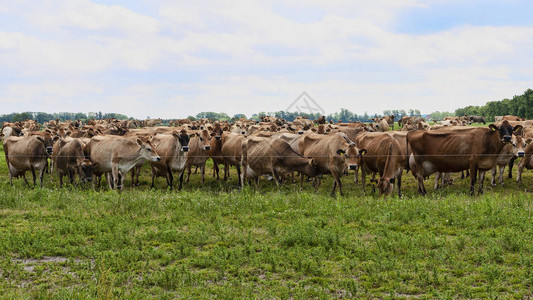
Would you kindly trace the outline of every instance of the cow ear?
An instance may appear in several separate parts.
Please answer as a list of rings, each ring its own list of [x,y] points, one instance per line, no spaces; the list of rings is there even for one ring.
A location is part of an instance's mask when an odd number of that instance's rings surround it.
[[[513,127],[513,132],[517,133],[521,131],[523,128],[523,126],[521,125],[517,125]]]
[[[209,135],[213,137],[217,135],[216,132],[213,132]]]
[[[172,135],[174,138],[179,138],[179,134],[175,131],[174,132],[173,130]]]
[[[365,149],[360,149],[359,152],[360,155],[362,156],[366,154],[367,152],[367,150]]]
[[[225,126],[223,129],[223,131],[229,131],[229,129],[230,131],[229,126]]]
[[[60,138],[59,136],[55,136],[53,139],[54,143],[55,142]]]
[[[139,146],[142,146],[143,145],[142,141],[138,138],[137,137],[136,142]]]
[[[335,152],[340,155],[341,155],[341,156],[345,154],[345,150],[341,149],[339,149]]]
[[[392,184],[396,183],[395,182],[395,178],[393,178],[388,181]]]
[[[316,132],[318,130],[316,128],[312,128],[311,130],[312,132]]]
[[[529,143],[533,142],[533,138],[530,138],[526,139],[525,143],[526,141],[526,144],[531,144]]]
[[[492,124],[491,123],[488,127],[493,131],[498,131],[498,127],[496,125]]]
[[[69,136],[73,133],[71,131],[67,131],[65,135],[65,136]]]
[[[189,138],[192,138],[198,136],[197,133],[193,133],[189,135]]]
[[[45,142],[43,138],[39,136],[37,136],[36,139],[37,140],[44,144]]]

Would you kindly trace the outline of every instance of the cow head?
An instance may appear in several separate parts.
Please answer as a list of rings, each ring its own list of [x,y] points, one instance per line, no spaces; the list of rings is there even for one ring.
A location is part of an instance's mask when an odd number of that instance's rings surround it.
[[[215,140],[220,141],[222,138],[223,132],[226,131],[227,131],[225,126],[223,129],[222,126],[219,124],[221,123],[216,123],[213,128],[211,135],[211,136],[215,138]]]
[[[198,137],[200,142],[201,148],[203,150],[207,151],[211,149],[210,143],[209,142],[212,137],[210,136],[208,131],[204,129]]]
[[[188,152],[189,150],[189,142],[191,137],[195,137],[197,135],[193,133],[194,134],[189,135],[187,134],[186,130],[181,130],[180,133],[178,133],[174,131],[172,134],[174,137],[178,139],[179,143],[181,146],[180,151],[184,152]]]
[[[161,160],[161,158],[156,152],[151,142],[149,141],[148,141],[144,143],[139,139],[135,140],[140,147],[141,147],[140,156],[145,159],[151,161],[155,162]]]
[[[358,166],[359,158],[366,153],[366,150],[364,149],[359,150],[355,145],[355,143],[351,142],[349,142],[347,147],[343,149],[339,149],[336,151],[337,155],[344,157],[345,164],[345,168],[348,170],[357,170]]]
[[[513,135],[512,140],[513,152],[515,156],[520,157],[524,157],[525,155],[525,147],[533,141],[533,139],[531,138],[525,139],[521,136],[517,136]]]
[[[521,131],[523,127],[521,126],[523,125],[517,125],[513,127],[510,124],[507,120],[505,120],[499,125],[501,126],[497,126],[494,124],[490,124],[489,127],[491,130],[499,132],[500,137],[502,142],[506,143],[510,143],[512,139],[512,135]]]
[[[94,163],[90,160],[85,158],[81,159],[77,159],[77,165],[78,173],[82,182],[91,182],[92,178],[93,168],[96,167],[97,163]]]
[[[52,135],[47,132],[42,136],[37,136],[36,139],[44,145],[47,155],[52,155],[53,151],[53,145],[55,141],[59,140],[59,137],[57,136],[52,137]]]
[[[384,194],[387,195],[388,195],[392,194],[394,188],[395,178],[385,178],[383,177],[378,180],[377,185],[380,196]]]

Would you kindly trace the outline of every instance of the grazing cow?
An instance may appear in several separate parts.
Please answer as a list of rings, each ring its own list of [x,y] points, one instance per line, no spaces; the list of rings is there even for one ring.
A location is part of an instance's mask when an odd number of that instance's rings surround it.
[[[503,174],[506,166],[509,165],[509,168],[512,168],[511,162],[517,157],[525,157],[525,149],[528,144],[530,144],[533,139],[529,138],[525,139],[521,136],[515,136],[514,134],[512,140],[510,144],[506,144],[502,149],[497,159],[497,165],[499,168],[499,178],[498,183],[501,184],[503,183]],[[491,181],[491,185],[494,186],[496,185],[496,167],[495,165],[491,172],[492,177]]]
[[[205,182],[205,168],[206,162],[208,158],[208,152],[211,148],[210,143],[210,139],[212,138],[207,130],[202,130],[197,138],[192,138],[189,142],[189,152],[187,156],[186,166],[187,170],[187,177],[186,182],[189,182],[191,171],[192,166],[200,167],[201,177],[202,184]]]
[[[25,137],[18,137],[12,136],[4,139],[3,145],[10,178],[10,184],[13,185],[13,177],[18,177],[22,176],[26,184],[28,184],[24,173],[29,170],[32,174],[34,186],[36,185],[36,171],[39,171],[40,185],[42,188],[43,184],[43,175],[48,163],[47,159],[53,152],[53,143],[59,139],[57,136],[53,137],[50,133],[46,132],[40,135],[33,135]]]
[[[385,116],[381,119],[386,121],[387,121],[387,122],[393,131],[394,129],[394,123],[395,115],[388,115],[390,116]]]
[[[522,173],[524,168],[528,169],[529,170],[533,169],[533,158],[532,160],[533,154],[533,143],[530,143],[525,147],[524,151],[525,155],[524,156],[521,160],[518,166],[517,177],[516,182],[522,182]]]
[[[337,134],[323,135],[310,134],[304,136],[299,142],[299,148],[301,156],[314,158],[320,173],[325,174],[333,174],[334,182],[331,195],[335,196],[335,192],[337,185],[339,188],[339,193],[343,196],[342,185],[340,179],[349,170],[356,170],[359,156],[365,153],[365,150],[359,150],[353,142],[343,133],[335,133]]]
[[[189,150],[189,144],[190,138],[195,136],[195,134],[188,135],[185,129],[179,132],[173,131],[172,134],[157,134],[152,140],[155,149],[162,159],[151,162],[152,178],[151,188],[154,188],[155,184],[155,177],[165,177],[167,182],[167,187],[172,190],[173,186],[173,172],[177,171],[179,175],[179,190],[182,190],[183,179],[187,157],[187,153]]]
[[[223,135],[222,140],[222,145],[221,152],[224,163],[224,180],[228,180],[230,173],[229,169],[232,164],[236,167],[238,179],[238,185],[242,187],[241,176],[241,171],[242,149],[242,141],[246,138],[242,135],[233,133],[228,133]]]
[[[145,160],[152,161],[160,161],[161,157],[158,155],[150,141],[143,143],[140,139],[132,140],[127,138],[116,136],[95,136],[88,142],[84,148],[85,157],[89,158],[93,163],[93,174],[99,178],[104,174],[107,174],[107,178],[110,189],[119,188],[121,192],[124,187],[123,183],[125,174],[140,162]],[[95,181],[92,182],[94,187]]]
[[[288,142],[281,139],[273,138],[251,137],[242,141],[242,183],[246,179],[255,179],[256,183],[260,175],[272,175],[278,186],[281,182],[281,176],[297,171],[310,177],[314,177],[319,175],[318,169],[313,160],[303,157],[298,153],[292,149]]]
[[[480,174],[479,194],[483,192],[483,182],[486,171],[491,169],[496,165],[497,157],[505,143],[511,142],[513,131],[521,130],[522,126],[518,125],[513,128],[508,122],[503,122],[499,127],[491,123],[488,128],[468,128],[461,130],[413,131],[409,132],[407,135],[408,144],[412,152],[410,159],[416,167],[416,175],[419,186],[418,193],[427,194],[423,183],[424,177],[428,176],[435,172],[457,172],[465,170],[470,170],[471,185],[469,190],[472,196],[474,193],[474,186],[477,178],[478,170]]]
[[[486,123],[483,117],[482,116],[478,116],[474,115],[475,116],[470,116],[469,119],[470,123],[481,123],[486,124]]]
[[[393,191],[395,181],[398,189],[398,194],[401,198],[401,179],[403,170],[406,165],[406,157],[405,153],[407,146],[403,148],[396,138],[386,133],[362,133],[356,137],[355,142],[358,148],[367,150],[365,155],[361,157],[360,166],[362,173],[363,192],[365,189],[366,173],[380,173],[380,178],[377,183],[378,188],[380,195],[390,195]]]
[[[93,163],[85,157],[83,150],[84,144],[81,139],[74,138],[62,145],[57,154],[55,164],[59,177],[60,187],[63,187],[63,176],[67,175],[71,184],[73,184],[76,172],[82,182],[88,182],[92,181],[92,173]],[[62,143],[60,142],[55,144]]]

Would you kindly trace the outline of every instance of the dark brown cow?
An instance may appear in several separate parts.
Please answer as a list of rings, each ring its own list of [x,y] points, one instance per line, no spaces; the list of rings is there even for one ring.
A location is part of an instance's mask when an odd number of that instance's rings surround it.
[[[177,171],[179,175],[179,190],[183,189],[182,188],[185,165],[187,158],[187,153],[189,150],[189,142],[190,138],[196,136],[193,134],[189,136],[185,130],[181,130],[180,133],[174,131],[172,134],[157,134],[152,140],[156,152],[160,155],[161,159],[157,161],[153,161],[151,164],[152,174],[152,179],[151,188],[154,188],[155,184],[155,177],[165,177],[167,182],[167,187],[172,190],[173,186],[173,172]]]
[[[389,196],[393,191],[395,181],[398,189],[398,194],[401,198],[401,179],[403,170],[406,165],[406,157],[405,155],[406,147],[403,148],[397,139],[386,133],[362,133],[356,137],[355,143],[359,148],[368,151],[362,156],[360,165],[362,173],[363,190],[365,190],[366,173],[370,172],[375,173],[379,173],[380,177],[377,184],[380,195],[384,194]]]
[[[483,182],[486,171],[492,169],[496,164],[498,155],[501,151],[505,143],[511,142],[513,131],[520,130],[521,126],[519,125],[514,128],[507,122],[503,122],[499,127],[493,124],[489,125],[489,128],[471,128],[460,130],[416,131],[412,131],[407,134],[407,138],[409,146],[412,151],[410,158],[416,166],[416,175],[419,185],[418,193],[427,194],[423,183],[424,177],[428,176],[436,172],[457,172],[465,170],[470,170],[470,176],[471,180],[470,193],[473,195],[475,191],[474,186],[477,178],[478,170],[480,174],[479,194],[483,192]]]
[[[201,177],[202,184],[205,182],[205,168],[206,162],[208,158],[208,152],[211,148],[210,141],[212,138],[207,130],[202,130],[196,138],[192,138],[189,143],[189,152],[187,156],[186,166],[187,172],[187,177],[186,182],[189,182],[191,171],[191,166],[200,167]]]
[[[295,152],[287,142],[281,139],[272,138],[251,137],[242,141],[242,182],[246,179],[255,179],[256,183],[260,175],[272,175],[278,186],[281,181],[281,176],[291,173],[295,171],[300,172],[310,177],[314,177],[319,175],[318,168],[314,163],[313,159],[304,158],[299,153]]]
[[[54,137],[49,133],[47,132],[40,135],[33,135],[25,137],[16,137],[12,136],[5,139],[3,143],[6,161],[7,162],[10,178],[10,184],[13,185],[12,178],[22,176],[26,184],[28,184],[24,173],[29,170],[32,174],[34,186],[36,185],[36,171],[39,171],[40,185],[42,188],[43,184],[43,175],[48,163],[47,159],[53,152],[53,143],[60,138],[56,136]]]
[[[325,135],[310,134],[304,136],[299,142],[299,146],[300,154],[306,157],[314,158],[320,173],[325,174],[333,174],[334,182],[331,195],[335,197],[335,192],[337,185],[339,188],[339,193],[343,196],[342,185],[340,179],[349,170],[356,170],[359,156],[364,153],[364,150],[359,150],[351,140],[343,133],[335,133],[337,134]]]

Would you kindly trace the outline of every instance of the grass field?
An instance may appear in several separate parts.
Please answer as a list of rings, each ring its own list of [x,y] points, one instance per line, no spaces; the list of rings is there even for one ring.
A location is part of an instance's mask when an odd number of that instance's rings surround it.
[[[234,169],[229,183],[218,182],[208,175],[206,185],[201,185],[197,173],[181,192],[164,190],[164,179],[160,178],[156,190],[149,190],[149,167],[143,169],[140,188],[128,188],[120,194],[105,187],[97,191],[68,185],[62,190],[46,176],[44,188],[27,188],[19,178],[13,188],[9,185],[6,163],[0,152],[0,289],[2,298],[213,298],[338,298],[347,297],[370,298],[527,298],[533,296],[533,196],[531,192],[532,175],[526,171],[523,185],[507,179],[503,186],[492,188],[487,183],[484,196],[468,197],[468,180],[457,179],[453,186],[434,192],[431,179],[426,184],[428,196],[418,197],[412,174],[403,175],[404,198],[391,197],[384,199],[369,192],[366,197],[351,176],[343,178],[345,197],[330,198],[331,179],[324,180],[317,194],[309,183],[300,191],[298,184],[287,184],[279,189],[271,182],[262,180],[258,189],[247,187],[238,191]]]

